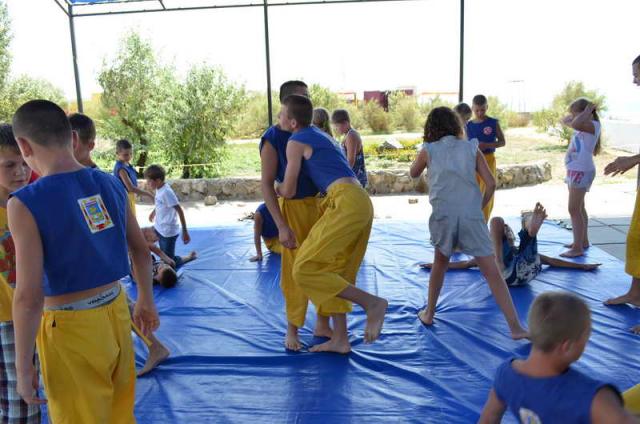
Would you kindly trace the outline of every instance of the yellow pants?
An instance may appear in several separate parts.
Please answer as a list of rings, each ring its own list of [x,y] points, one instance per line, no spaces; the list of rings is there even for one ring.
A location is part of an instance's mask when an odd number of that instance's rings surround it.
[[[636,195],[636,201],[633,215],[627,237],[626,254],[626,260],[625,271],[634,278],[640,278],[640,190]]]
[[[264,239],[265,244],[268,250],[273,253],[282,255],[283,248],[281,244],[278,237],[268,239]]]
[[[626,409],[635,415],[640,415],[640,383],[624,392],[623,395],[625,409]]]
[[[497,171],[497,167],[495,155],[494,153],[484,154],[484,155],[490,170],[493,176],[496,177]],[[494,196],[492,196],[490,200],[487,204],[483,209],[483,214],[486,222],[488,222],[491,215],[494,203]],[[478,174],[477,179],[481,192],[484,196],[485,188],[485,184]]]
[[[37,339],[37,345],[51,422],[57,424],[97,424],[112,423],[125,424],[134,423],[135,379],[134,353],[131,335],[131,321],[125,293],[121,291],[120,295],[110,304],[95,309],[76,311],[44,311]]]
[[[136,203],[135,194],[130,192],[126,194],[128,194],[128,199],[130,208],[133,213],[134,216],[136,216]]]
[[[305,293],[323,314],[347,313],[351,311],[351,303],[336,297],[341,292],[350,284],[355,284],[355,279],[366,250],[373,218],[373,208],[367,192],[359,185],[353,184],[341,184],[330,187],[321,207],[324,212],[299,250],[293,269],[293,277]]]

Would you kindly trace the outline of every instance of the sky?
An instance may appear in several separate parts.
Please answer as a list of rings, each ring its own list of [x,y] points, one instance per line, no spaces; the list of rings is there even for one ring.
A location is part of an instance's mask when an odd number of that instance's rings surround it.
[[[634,35],[640,15],[640,0],[466,0],[465,57],[465,100],[469,101],[474,94],[496,95],[516,110],[535,110],[547,105],[567,81],[578,80],[608,96],[609,116],[640,121],[640,94],[632,84],[631,62],[640,52]],[[418,92],[449,92],[458,90],[459,0],[417,0],[402,2],[274,7],[269,9],[272,79],[275,88],[286,79],[301,78],[310,83],[319,83],[336,91],[383,90],[414,86]],[[260,7],[76,18],[76,33],[83,98],[100,91],[97,76],[104,62],[116,54],[121,38],[130,30],[135,30],[151,41],[163,60],[183,74],[191,65],[204,63],[221,67],[231,79],[253,90],[266,90],[263,11]],[[53,0],[5,0],[12,20],[12,73],[44,78],[61,87],[70,99],[75,98],[75,91],[68,20]],[[166,2],[189,4],[195,0],[167,0]]]

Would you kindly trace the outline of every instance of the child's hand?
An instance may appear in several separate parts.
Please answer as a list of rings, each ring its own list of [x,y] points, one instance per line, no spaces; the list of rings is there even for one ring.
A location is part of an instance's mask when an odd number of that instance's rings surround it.
[[[562,125],[569,126],[571,125],[571,123],[573,120],[574,119],[572,115],[568,115],[563,118],[562,117],[561,121],[560,121]]]
[[[17,374],[17,392],[27,404],[45,404],[48,402],[44,399],[38,398],[37,391],[39,387],[39,381],[37,372],[32,364],[28,364],[27,369],[22,372]]]
[[[258,255],[256,255],[249,259],[251,263],[252,262],[258,262],[263,260],[263,256],[260,254]]]
[[[276,183],[275,188],[275,192],[278,197],[284,197],[281,195],[280,188],[280,183]]]
[[[190,243],[191,239],[189,234],[187,230],[185,228],[182,233],[182,238],[183,242],[185,245]]]
[[[169,260],[165,261],[171,268],[175,268],[176,266],[176,264],[174,260],[169,258],[167,259]]]
[[[132,318],[135,324],[142,332],[146,336],[148,336],[158,328],[160,324],[159,317],[155,305],[153,301],[149,302],[138,300],[134,307]]]
[[[290,227],[286,226],[279,230],[279,239],[281,243],[285,248],[290,249],[295,249],[297,246],[295,235]]]

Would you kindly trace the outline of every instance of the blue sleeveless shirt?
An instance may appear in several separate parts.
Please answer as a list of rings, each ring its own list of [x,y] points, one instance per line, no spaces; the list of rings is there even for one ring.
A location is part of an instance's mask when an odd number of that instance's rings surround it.
[[[479,123],[473,123],[473,121],[469,121],[466,128],[467,132],[467,136],[469,140],[476,138],[479,142],[488,143],[497,143],[497,128],[498,120],[494,118],[488,117],[485,120]],[[487,149],[483,150],[484,154],[495,153],[495,148],[492,149]]]
[[[518,372],[512,366],[513,357],[498,368],[494,384],[494,389],[498,398],[503,401],[520,422],[563,423],[583,423],[587,424],[591,422],[591,405],[596,394],[602,387],[610,387],[620,397],[618,390],[613,386],[591,378],[572,368],[559,376],[544,378],[529,377]]]
[[[355,175],[343,154],[328,135],[314,126],[310,126],[300,130],[292,135],[290,139],[312,147],[313,152],[310,158],[302,162],[302,169],[306,171],[311,178],[314,184],[319,188],[321,192],[326,193],[328,187],[335,181],[341,178],[348,177],[355,178]]]
[[[279,234],[278,229],[265,203],[263,203],[257,208],[256,212],[260,213],[263,219],[263,224],[261,236],[267,239],[278,237]]]
[[[113,173],[116,178],[124,185],[120,177],[119,172],[121,170],[125,170],[133,186],[136,187],[138,186],[137,179],[137,174],[134,168],[131,164],[126,163],[116,160],[114,168]]]
[[[117,280],[129,274],[130,270],[126,236],[127,195],[122,185],[112,176],[101,171],[89,168],[85,168],[77,171],[46,176],[12,194],[26,206],[33,216],[41,236],[44,258],[44,276],[43,287],[45,296],[54,296],[82,291],[98,287]]]
[[[367,173],[365,165],[365,161],[363,147],[361,146],[360,150],[356,153],[354,165],[352,169],[363,188],[366,188],[368,181]],[[348,157],[347,152],[347,147],[344,141],[342,147],[345,157]],[[349,132],[354,131],[352,128]]]
[[[274,125],[265,131],[261,138],[260,147],[260,152],[267,140],[276,150],[278,157],[278,166],[276,179],[279,183],[283,182],[287,164],[286,149],[288,141],[291,136],[290,132],[285,131]],[[315,197],[318,193],[318,189],[303,169],[301,171],[297,184],[297,192],[293,199],[300,199],[308,197]]]

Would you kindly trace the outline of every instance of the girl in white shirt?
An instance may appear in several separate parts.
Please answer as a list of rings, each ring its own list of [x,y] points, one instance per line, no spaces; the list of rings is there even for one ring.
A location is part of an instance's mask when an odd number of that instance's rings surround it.
[[[599,153],[601,128],[595,105],[585,98],[579,98],[573,102],[569,108],[569,115],[562,120],[563,124],[575,129],[565,159],[565,164],[567,171],[566,181],[569,191],[569,197],[568,208],[571,218],[573,233],[573,243],[566,246],[570,249],[560,255],[564,257],[578,257],[584,255],[584,249],[589,246],[588,233],[588,217],[585,207],[585,195],[592,185],[596,172],[593,156]]]

